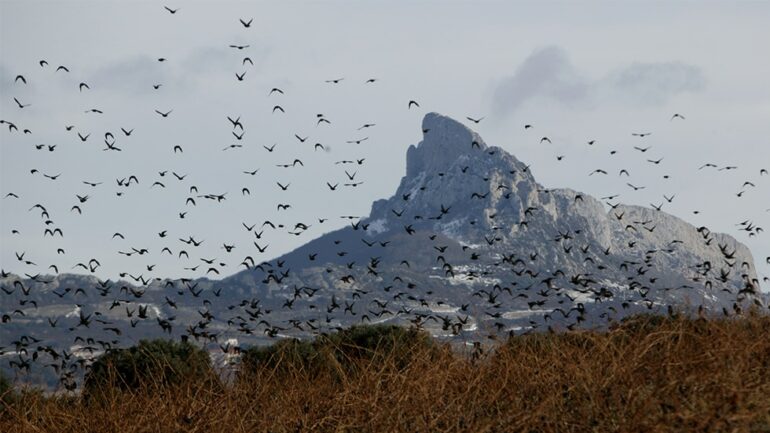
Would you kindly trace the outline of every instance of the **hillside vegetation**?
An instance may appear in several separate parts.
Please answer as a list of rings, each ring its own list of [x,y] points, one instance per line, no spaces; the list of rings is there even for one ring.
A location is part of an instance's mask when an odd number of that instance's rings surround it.
[[[0,412],[0,432],[308,432],[548,432],[623,431],[770,432],[770,317],[749,315],[729,319],[690,319],[682,317],[638,316],[605,332],[579,332],[519,336],[484,347],[470,347],[464,351],[431,340],[421,331],[384,327],[354,328],[310,342],[284,341],[268,348],[246,350],[241,372],[235,377],[220,380],[207,372],[174,376],[183,380],[168,381],[170,364],[162,367],[164,380],[153,380],[153,375],[132,375],[130,384],[104,380],[97,396],[45,396],[35,391],[5,391]],[[120,377],[129,357],[112,355],[121,363],[103,362],[104,377]],[[151,363],[135,362],[145,373],[154,371]]]

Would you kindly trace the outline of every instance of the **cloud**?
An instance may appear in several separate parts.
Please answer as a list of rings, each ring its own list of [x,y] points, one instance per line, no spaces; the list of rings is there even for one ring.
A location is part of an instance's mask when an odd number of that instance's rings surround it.
[[[236,72],[242,72],[242,70],[247,70],[253,73],[261,71],[268,57],[269,51],[265,45],[252,43],[248,49],[242,51],[223,46],[215,46],[199,47],[194,50],[182,60],[181,64],[187,74],[192,74],[200,77],[210,74],[218,74],[224,72],[232,75]],[[247,57],[253,62],[253,66],[247,63],[243,64],[243,59]]]
[[[139,55],[114,63],[101,66],[90,76],[89,81],[98,87],[129,95],[143,96],[154,92],[152,85],[159,84],[166,86],[163,91],[168,92],[173,88],[180,92],[187,92],[193,87],[209,83],[214,79],[226,76],[234,78],[235,72],[249,71],[253,73],[260,70],[266,60],[268,50],[260,45],[249,53],[234,52],[232,48],[207,46],[195,48],[188,53],[177,58],[170,58],[165,62],[160,62],[155,58],[145,55]],[[255,66],[242,66],[242,59],[248,55],[252,60]]]
[[[182,59],[180,63],[185,74],[197,76],[203,76],[214,73],[229,72],[228,65],[235,65],[235,69],[239,68],[241,58],[233,52],[227,52],[233,50],[223,46],[206,46],[196,48]]]
[[[493,108],[500,114],[507,114],[515,111],[528,100],[537,97],[547,97],[563,103],[569,104],[586,99],[589,84],[587,80],[582,78],[570,60],[566,50],[556,46],[550,46],[534,52],[519,66],[514,75],[503,80],[497,87],[493,101]]]
[[[172,79],[172,75],[157,60],[146,55],[141,55],[100,67],[89,78],[89,82],[97,87],[131,95],[144,95],[152,92],[152,85],[169,83]]]
[[[669,62],[665,63],[635,63],[623,68],[616,72],[610,74],[604,81],[604,85],[609,86],[611,92],[614,96],[619,97],[631,102],[643,105],[662,105],[671,97],[682,93],[699,91],[705,87],[706,80],[702,72],[698,67],[678,62]]]
[[[494,111],[499,115],[511,114],[516,111],[529,100],[542,99],[554,101],[570,107],[591,107],[598,100],[620,101],[627,104],[640,105],[663,105],[672,97],[685,92],[697,92],[705,87],[706,80],[700,68],[680,62],[638,63],[630,64],[597,79],[586,78],[572,62],[566,50],[557,46],[549,46],[535,51],[525,59],[512,76],[505,78],[498,83],[495,89],[492,103]]]

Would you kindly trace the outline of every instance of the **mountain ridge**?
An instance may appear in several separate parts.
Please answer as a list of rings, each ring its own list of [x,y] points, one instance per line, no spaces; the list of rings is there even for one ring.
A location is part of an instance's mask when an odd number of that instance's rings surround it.
[[[374,201],[369,216],[361,218],[361,225],[370,227],[362,232],[364,236],[372,238],[394,229],[399,230],[404,226],[424,226],[431,221],[434,229],[446,235],[452,235],[452,226],[458,227],[458,218],[451,219],[452,206],[478,211],[488,218],[466,215],[467,222],[477,234],[467,239],[455,239],[469,243],[480,240],[478,234],[486,230],[498,231],[501,225],[494,223],[493,219],[507,217],[511,227],[510,234],[515,234],[533,225],[527,219],[540,209],[557,222],[563,213],[574,212],[582,223],[580,229],[589,231],[593,238],[604,242],[605,247],[612,243],[613,232],[618,229],[609,225],[613,217],[624,213],[638,221],[661,221],[665,224],[677,226],[677,231],[686,234],[692,244],[697,238],[692,233],[706,234],[720,244],[729,246],[750,265],[748,276],[757,283],[750,250],[731,236],[710,232],[704,228],[696,228],[680,218],[662,211],[655,211],[641,206],[617,204],[615,209],[605,211],[601,202],[587,194],[564,188],[547,189],[538,184],[526,165],[500,148],[487,146],[479,135],[458,122],[436,113],[428,113],[422,124],[425,137],[417,146],[412,145],[408,148],[406,173],[392,197]],[[655,237],[654,231],[663,232],[665,228],[646,226],[629,228],[627,224],[625,230],[650,230],[648,236]],[[469,178],[454,182],[444,180],[451,177],[451,170],[459,170]],[[273,260],[289,259],[306,246],[302,246]],[[321,237],[342,233],[347,229],[340,229]],[[505,170],[512,178],[506,185]],[[481,153],[489,154],[491,158],[478,158]],[[589,219],[595,220],[597,224],[587,224]],[[316,244],[319,238],[306,244]],[[510,200],[512,194],[519,200]],[[568,223],[562,230],[569,230]],[[469,162],[477,163],[472,168]],[[503,206],[503,200],[510,201]],[[490,187],[496,183],[498,188]]]

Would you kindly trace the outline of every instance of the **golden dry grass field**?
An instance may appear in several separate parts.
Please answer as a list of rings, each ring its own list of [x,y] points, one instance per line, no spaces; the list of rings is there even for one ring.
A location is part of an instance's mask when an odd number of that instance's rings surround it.
[[[199,378],[174,387],[149,385],[134,391],[108,389],[98,400],[69,396],[48,397],[30,391],[5,396],[0,423],[1,432],[89,432],[483,432],[770,432],[770,317],[749,315],[730,319],[703,319],[639,317],[605,332],[581,332],[519,336],[498,344],[483,354],[461,353],[447,345],[409,347],[409,362],[403,363],[403,346],[396,357],[388,353],[348,360],[344,366],[328,358],[322,368],[308,369],[298,363],[280,359],[255,369],[253,373],[229,382]]]

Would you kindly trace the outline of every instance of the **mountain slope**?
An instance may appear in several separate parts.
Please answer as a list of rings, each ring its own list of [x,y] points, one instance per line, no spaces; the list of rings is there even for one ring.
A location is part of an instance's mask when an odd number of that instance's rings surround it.
[[[527,166],[500,148],[487,146],[476,133],[448,117],[433,113],[426,115],[423,122],[424,140],[408,149],[406,173],[393,197],[374,202],[370,215],[352,226],[323,236],[274,261],[224,280],[242,287],[260,287],[259,295],[280,294],[280,286],[304,286],[338,291],[343,294],[357,290],[372,291],[381,295],[404,292],[415,304],[435,310],[439,301],[454,307],[481,300],[478,310],[500,319],[494,311],[509,309],[531,309],[534,316],[559,306],[563,308],[601,300],[606,308],[620,302],[618,309],[653,309],[683,303],[718,311],[743,302],[759,288],[750,251],[730,236],[710,232],[705,228],[697,228],[670,214],[641,207],[619,205],[607,212],[596,198],[567,189],[545,189],[535,181]],[[280,284],[269,275],[279,276]]]

